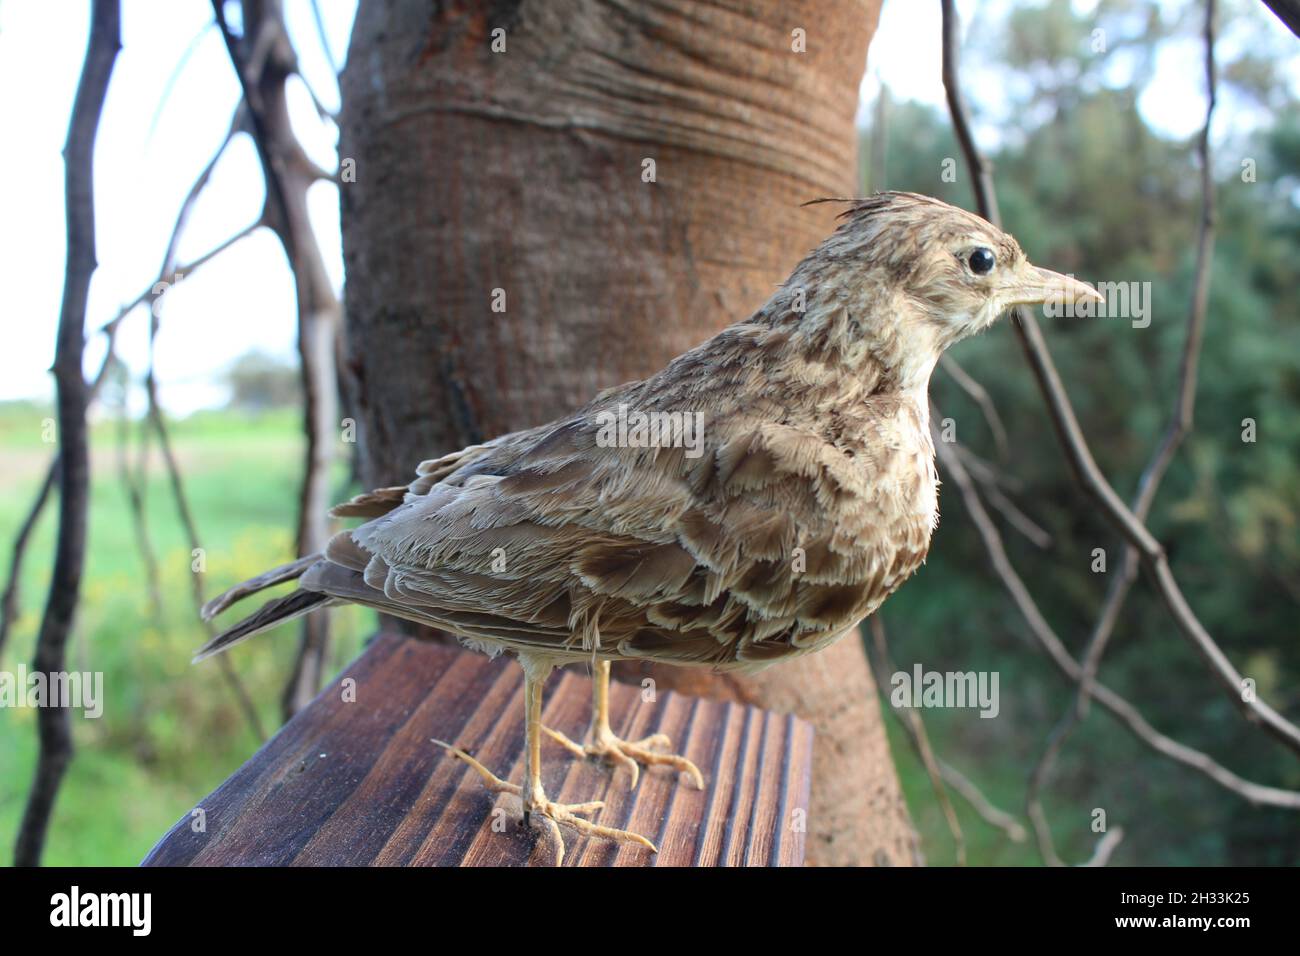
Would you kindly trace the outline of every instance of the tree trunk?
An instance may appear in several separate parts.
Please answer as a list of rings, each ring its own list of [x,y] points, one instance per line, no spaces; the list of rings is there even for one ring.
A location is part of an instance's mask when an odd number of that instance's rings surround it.
[[[724,7],[679,1],[619,5],[580,0],[427,5],[362,0],[344,76],[341,157],[355,162],[355,180],[340,187],[347,286],[347,373],[357,401],[364,478],[373,486],[406,482],[418,460],[567,414],[606,387],[649,375],[679,354],[753,311],[833,226],[827,206],[800,208],[808,199],[856,194],[855,109],[879,2],[747,0]],[[914,837],[893,768],[861,642],[850,636],[825,653],[746,678],[657,668],[655,680],[805,715],[818,729],[808,859],[822,864],[912,862]]]

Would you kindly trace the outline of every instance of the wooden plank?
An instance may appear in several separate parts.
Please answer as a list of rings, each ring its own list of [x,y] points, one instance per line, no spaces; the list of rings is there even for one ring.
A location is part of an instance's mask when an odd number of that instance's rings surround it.
[[[508,779],[520,781],[523,770],[522,672],[514,662],[387,634],[379,636],[311,705],[294,718],[239,770],[200,803],[202,826],[188,813],[154,846],[143,865],[390,865],[507,866],[550,864],[549,846],[505,811],[505,801],[484,791],[477,775],[430,740],[450,740]],[[596,821],[646,834],[659,845],[660,853],[583,838],[565,827],[566,866],[735,866],[802,865],[811,775],[812,729],[805,721],[732,703],[691,698],[668,692],[653,699],[640,688],[615,682],[610,691],[614,731],[629,740],[663,731],[705,773],[706,789],[700,792],[665,768],[643,768],[637,789],[628,790],[629,775],[602,762],[577,760],[548,739],[543,741],[543,780],[549,796],[562,802],[607,801]],[[574,739],[581,739],[590,717],[590,680],[578,668],[566,668],[549,682],[544,700],[543,721]]]

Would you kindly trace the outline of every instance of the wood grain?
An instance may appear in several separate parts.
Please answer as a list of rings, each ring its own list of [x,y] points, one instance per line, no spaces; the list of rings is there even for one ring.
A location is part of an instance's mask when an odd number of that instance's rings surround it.
[[[522,778],[522,672],[511,662],[386,633],[226,782],[199,803],[205,825],[196,833],[193,812],[176,823],[144,860],[144,865],[260,865],[509,866],[550,864],[550,849],[482,788],[478,776],[430,740],[448,740],[472,753],[489,768],[516,782]],[[705,772],[706,788],[701,793],[664,768],[643,769],[637,789],[628,790],[628,775],[600,762],[574,760],[558,745],[543,741],[543,779],[549,796],[562,802],[607,801],[596,821],[645,833],[659,846],[659,854],[582,838],[566,829],[566,866],[754,866],[803,864],[810,788],[813,730],[805,721],[733,702],[698,699],[662,690],[652,702],[640,688],[614,682],[610,692],[614,730],[629,740],[661,731]],[[546,724],[580,740],[589,719],[591,683],[577,668],[568,668],[548,684],[542,716]]]

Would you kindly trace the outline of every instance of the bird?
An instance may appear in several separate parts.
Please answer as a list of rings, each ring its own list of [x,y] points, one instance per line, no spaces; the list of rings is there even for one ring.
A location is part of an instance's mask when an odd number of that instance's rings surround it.
[[[927,389],[936,363],[948,346],[988,328],[1012,306],[1101,298],[1084,282],[1031,265],[1013,237],[973,213],[921,194],[892,191],[841,202],[837,225],[758,309],[644,379],[604,390],[578,412],[418,463],[410,483],[367,491],[332,509],[333,516],[365,520],[332,536],[325,549],[237,585],[203,606],[205,620],[264,588],[296,579],[297,588],[214,637],[194,657],[200,661],[280,623],[329,605],[355,603],[451,633],[472,650],[514,654],[524,671],[525,744],[523,784],[507,782],[450,742],[434,741],[475,770],[490,791],[517,799],[524,821],[546,832],[564,860],[563,826],[587,835],[656,850],[643,835],[595,823],[601,802],[562,805],[547,798],[541,780],[541,743],[547,735],[576,756],[605,758],[628,769],[635,787],[639,765],[666,765],[704,788],[702,773],[662,736],[626,742],[611,731],[608,700],[611,661],[628,660],[751,671],[819,650],[854,629],[924,563],[938,519],[938,486]],[[592,722],[584,745],[541,725],[542,687],[554,668],[582,662],[593,668]]]

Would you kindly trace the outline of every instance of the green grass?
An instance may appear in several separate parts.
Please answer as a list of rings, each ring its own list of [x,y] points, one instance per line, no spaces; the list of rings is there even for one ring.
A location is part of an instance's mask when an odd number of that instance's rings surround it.
[[[73,716],[76,756],[59,797],[43,860],[50,865],[136,865],[164,831],[251,755],[259,744],[214,662],[191,667],[189,659],[206,635],[191,605],[191,550],[181,528],[160,456],[154,452],[146,488],[146,519],[159,568],[161,607],[153,607],[117,457],[117,423],[104,421],[92,430],[92,487],[88,549],[81,607],[68,650],[68,669],[103,672],[104,713],[100,719]],[[291,557],[302,444],[294,412],[251,417],[233,413],[203,413],[173,425],[173,438],[207,563],[207,594]],[[31,405],[0,406],[0,539],[7,549],[42,479],[53,446],[42,441],[42,421],[50,412]],[[8,862],[36,760],[35,711],[23,708],[0,710],[0,860]],[[26,558],[20,618],[0,660],[0,670],[12,671],[30,662],[52,562],[56,513],[47,506]],[[235,651],[230,658],[270,731],[279,725],[278,698],[295,649],[297,630],[291,625]],[[334,613],[333,670],[351,658],[374,625],[374,616],[355,607]]]

